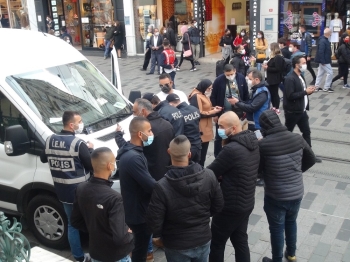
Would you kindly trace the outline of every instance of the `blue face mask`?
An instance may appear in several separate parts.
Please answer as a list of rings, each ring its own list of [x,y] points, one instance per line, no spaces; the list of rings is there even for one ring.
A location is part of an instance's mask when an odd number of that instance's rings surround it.
[[[154,138],[153,134],[152,136],[148,136],[142,132],[141,133],[148,137],[147,141],[143,141],[142,139],[143,143],[143,146],[147,146],[151,145],[154,139]]]
[[[223,129],[219,128],[218,131],[218,135],[223,139],[227,139],[228,137],[225,132],[227,129],[232,128],[230,127],[226,129]]]

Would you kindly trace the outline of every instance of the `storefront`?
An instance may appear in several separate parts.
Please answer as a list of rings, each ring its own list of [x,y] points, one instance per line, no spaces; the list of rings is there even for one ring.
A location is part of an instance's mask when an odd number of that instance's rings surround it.
[[[12,28],[28,30],[30,29],[30,24],[28,12],[27,0],[0,0],[0,28]]]

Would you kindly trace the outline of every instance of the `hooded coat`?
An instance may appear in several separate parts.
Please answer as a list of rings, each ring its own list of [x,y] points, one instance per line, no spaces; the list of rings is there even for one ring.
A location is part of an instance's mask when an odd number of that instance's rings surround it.
[[[170,249],[181,250],[185,250],[201,246],[207,243],[211,240],[211,231],[209,225],[211,216],[221,211],[223,204],[223,196],[218,182],[215,176],[211,170],[205,169],[197,163],[191,162],[188,166],[184,167],[170,166],[168,172],[156,185],[154,189],[147,213],[147,225],[151,228],[154,235],[161,235],[165,247]]]
[[[258,141],[254,132],[246,130],[228,137],[227,140],[228,143],[224,146],[216,158],[207,168],[212,170],[217,177],[222,177],[221,187],[223,194],[225,203],[222,212],[223,214],[232,215],[236,213],[244,213],[250,211],[254,208],[256,182],[260,159]]]
[[[262,140],[259,141],[260,155],[260,170],[262,173],[265,180],[265,195],[266,195],[278,201],[289,201],[302,199],[304,192],[303,180],[302,173],[312,167],[315,163],[315,156],[313,152],[301,135],[294,133],[288,131],[286,127],[282,125],[279,118],[275,112],[271,110],[267,110],[262,113],[259,120],[260,121],[261,131],[264,136]]]

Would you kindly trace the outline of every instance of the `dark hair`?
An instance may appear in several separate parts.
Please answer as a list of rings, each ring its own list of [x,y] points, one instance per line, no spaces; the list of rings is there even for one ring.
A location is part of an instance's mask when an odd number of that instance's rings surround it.
[[[183,143],[187,141],[189,141],[187,137],[184,135],[179,135],[175,137],[172,141],[176,144],[178,145]]]
[[[60,29],[60,31],[65,32],[66,34],[67,30],[66,26],[62,26]]]
[[[246,33],[246,29],[243,29],[239,32],[241,33],[244,32],[246,36],[247,31]],[[240,33],[239,35],[240,36],[238,37],[243,38],[243,35],[242,37]]]
[[[157,105],[161,102],[158,96],[156,95],[154,95],[151,100],[152,105]]]
[[[306,29],[306,25],[302,24],[301,26],[300,24],[300,28],[302,28]]]
[[[243,38],[242,43],[247,43],[247,41],[249,38],[248,34],[247,36],[246,34]]]
[[[292,66],[294,69],[296,65],[300,63],[300,59],[305,57],[301,55],[297,55],[299,56],[295,56],[292,60]]]
[[[66,111],[63,113],[62,120],[63,126],[67,126],[69,123],[70,122],[74,120],[74,116],[79,115],[81,115],[78,112],[74,111]]]
[[[254,78],[258,78],[261,82],[263,79],[263,77],[261,71],[259,71],[259,70],[255,68],[251,70],[248,74],[249,74],[251,73],[253,78],[256,79]]]
[[[194,18],[191,22],[191,24],[193,24],[197,22]]]
[[[129,130],[130,134],[134,134],[142,129],[144,123],[147,122],[149,123],[148,119],[144,117],[137,116],[132,119],[129,126]]]
[[[280,44],[286,45],[287,41],[286,42],[285,38],[279,38],[278,41],[279,45]]]
[[[163,45],[165,46],[169,46],[170,44],[169,40],[166,38],[163,40]]]
[[[174,22],[170,21],[167,23],[167,27],[173,27],[173,23]]]
[[[236,69],[235,68],[232,64],[226,64],[224,67],[224,72],[229,72]]]
[[[263,42],[264,46],[265,45],[265,41],[264,32],[262,31],[258,31],[258,34],[261,34],[262,37],[261,38]]]
[[[290,44],[298,48],[299,50],[300,45],[300,43],[299,45],[297,41],[291,41]]]
[[[238,49],[243,45],[237,45],[235,48],[235,52],[237,53]]]
[[[226,30],[225,28],[225,34],[231,30],[227,28]]]
[[[163,73],[159,76],[159,80],[166,79],[167,78],[172,81],[172,80],[171,76],[167,73]]]
[[[91,154],[91,160],[96,159],[98,160],[100,158],[101,154],[108,153],[112,153],[111,149],[107,147],[102,147],[94,149],[92,153]]]

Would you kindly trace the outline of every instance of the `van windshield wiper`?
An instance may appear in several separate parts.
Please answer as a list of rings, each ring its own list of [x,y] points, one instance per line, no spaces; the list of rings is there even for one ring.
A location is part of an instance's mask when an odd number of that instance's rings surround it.
[[[123,119],[131,115],[132,113],[133,112],[130,112],[126,113],[117,113],[108,117],[102,119],[94,122],[86,126],[90,127],[94,125],[98,124],[104,121],[109,121],[115,119]]]

